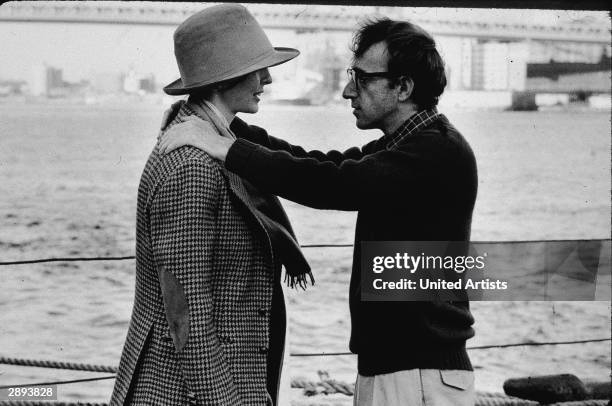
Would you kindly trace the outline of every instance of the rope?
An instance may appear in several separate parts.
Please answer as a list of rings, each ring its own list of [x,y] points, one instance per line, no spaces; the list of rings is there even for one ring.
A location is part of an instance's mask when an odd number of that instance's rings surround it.
[[[326,371],[319,370],[318,373],[320,382],[313,382],[303,378],[295,378],[291,380],[291,388],[300,388],[304,389],[304,396],[314,396],[320,394],[328,394],[341,393],[351,397],[354,393],[354,384],[349,384],[330,378],[329,373]]]
[[[529,342],[508,344],[490,345],[479,346],[467,347],[465,348],[472,350],[488,349],[495,348],[504,348],[524,346],[534,346],[557,345],[576,344],[585,343],[611,341],[612,338],[599,338],[597,339],[578,340],[572,341],[543,342]]]
[[[117,367],[112,367],[108,366],[87,364],[52,361],[38,360],[24,359],[0,357],[0,364],[14,365],[35,367],[50,368],[83,371],[116,373],[118,369]]]
[[[541,404],[538,402],[512,397],[504,395],[505,394],[495,393],[477,392],[476,401],[474,406],[538,406]]]
[[[53,361],[25,359],[0,357],[0,364],[24,366],[61,369],[72,370],[95,372],[101,372],[116,373],[119,368],[110,366],[86,364],[80,363],[73,363]],[[525,346],[563,345],[611,341],[612,338],[599,338],[597,339],[592,339],[568,341],[546,342],[529,342],[508,344],[490,345],[467,347],[470,350],[476,350],[498,348],[505,348]],[[356,355],[349,352],[325,352],[323,353],[290,353],[289,355],[293,357],[337,356]]]
[[[610,341],[612,340],[612,338],[599,338],[593,339],[567,341],[545,342],[529,342],[505,344],[488,345],[467,347],[465,348],[471,350],[476,350],[498,348],[504,348],[528,346],[562,345],[573,344],[586,343]],[[350,352],[328,352],[324,353],[291,353],[290,356],[299,357],[330,356],[356,355]]]
[[[95,403],[73,402],[63,402],[41,401],[0,401],[0,406],[109,406],[108,403]]]
[[[7,265],[16,265],[42,263],[55,262],[93,261],[110,261],[131,260],[135,259],[135,256],[109,256],[107,257],[71,257],[49,258],[15,261],[0,261],[0,266]],[[610,239],[579,239],[575,240],[526,240],[504,241],[474,241],[471,243],[493,244],[497,243],[504,244],[518,244],[525,243],[548,242],[563,242],[610,241]],[[303,248],[334,248],[353,247],[353,244],[305,244],[300,246]]]
[[[74,380],[60,381],[44,382],[24,384],[12,385],[8,385],[0,386],[0,389],[3,389],[19,387],[45,386],[50,385],[58,385],[75,383],[95,381],[114,379],[117,375],[113,375],[109,376],[92,378],[78,379]]]
[[[16,261],[0,262],[0,266],[7,265],[11,265],[34,264],[38,263],[61,262],[90,261],[115,261],[135,259],[135,256],[124,256],[122,257],[76,257],[54,258],[49,258],[29,260]]]
[[[109,256],[107,257],[71,257],[49,258],[15,261],[6,261],[0,262],[0,266],[7,265],[13,265],[34,264],[39,263],[62,262],[91,261],[114,261],[131,260],[135,259],[135,256]],[[353,247],[353,244],[308,244],[304,245],[301,245],[301,248],[332,248]]]
[[[298,388],[303,388],[305,396],[312,396],[321,393],[325,394],[342,393],[348,396],[352,396],[354,392],[354,385],[330,379],[327,373],[319,371],[320,382],[313,382],[298,378],[292,380],[291,387]],[[117,372],[117,367],[50,361],[20,359],[0,357],[0,364],[27,366],[97,372]],[[536,402],[509,397],[502,394],[479,393],[475,406],[529,406],[539,404]],[[107,257],[76,257],[48,258],[18,261],[8,261],[0,262],[0,266],[56,262],[95,261],[110,261],[133,260],[135,256]],[[531,342],[467,347],[471,350],[528,346],[559,345],[611,341],[611,338],[554,342]],[[0,406],[109,406],[105,403],[83,403],[24,401],[0,401]],[[0,390],[11,387],[22,387],[65,384],[113,379],[116,375],[110,376],[71,380],[18,385],[0,386]],[[609,404],[609,400],[587,400],[580,401],[556,403],[548,406],[603,406]],[[291,353],[290,356],[302,357],[354,355],[348,352],[335,352],[331,353]],[[300,246],[304,248],[353,247],[353,244],[309,244]],[[518,243],[527,241],[509,241],[505,243]]]

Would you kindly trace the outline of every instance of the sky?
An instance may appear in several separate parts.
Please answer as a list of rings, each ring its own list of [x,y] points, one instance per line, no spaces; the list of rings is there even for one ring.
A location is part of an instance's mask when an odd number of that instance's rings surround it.
[[[89,78],[93,74],[109,72],[116,73],[125,72],[131,68],[143,74],[153,73],[160,83],[170,82],[178,77],[173,51],[172,36],[175,26],[139,26],[72,23],[68,24],[29,22],[0,22],[0,80],[28,80],[36,66],[45,64],[63,69],[65,80],[74,81]],[[579,21],[591,24],[611,24],[606,12],[582,11],[471,9],[433,8],[384,8],[381,12],[409,18],[518,22],[551,25]],[[373,11],[371,7],[286,5],[272,6],[298,11],[315,7],[322,9],[339,9],[360,14],[367,14]],[[196,10],[206,7],[207,3],[185,4],[186,8]],[[283,33],[269,33],[274,43],[284,39]],[[282,46],[297,46],[291,43],[293,36],[288,35]],[[156,7],[163,7],[163,3],[144,3]],[[270,7],[271,5],[245,5],[249,7]],[[9,4],[5,4],[0,7],[1,14]],[[131,3],[138,6],[143,3]],[[114,2],[99,2],[109,4]]]

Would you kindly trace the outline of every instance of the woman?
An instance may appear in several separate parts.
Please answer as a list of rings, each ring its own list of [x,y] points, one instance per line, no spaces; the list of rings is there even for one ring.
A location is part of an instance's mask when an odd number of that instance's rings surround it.
[[[223,168],[220,163],[196,148],[185,146],[163,156],[156,146],[147,162],[139,187],[137,219],[136,291],[134,309],[120,364],[111,404],[184,404],[189,402],[201,405],[276,405],[286,327],[284,301],[280,282],[282,265],[290,284],[303,286],[312,276],[281,205],[275,197],[264,193]],[[168,126],[187,120],[206,120],[213,123],[220,136],[233,137],[229,126],[238,112],[255,113],[264,87],[272,81],[267,68],[293,59],[300,52],[287,48],[273,48],[260,26],[243,5],[227,4],[208,8],[190,17],[178,27],[174,35],[175,51],[181,78],[163,89],[170,95],[190,94]]]

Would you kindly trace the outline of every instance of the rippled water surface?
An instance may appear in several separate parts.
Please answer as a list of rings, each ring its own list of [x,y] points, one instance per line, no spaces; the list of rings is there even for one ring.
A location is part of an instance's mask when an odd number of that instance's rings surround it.
[[[133,255],[136,194],[140,173],[154,143],[163,106],[129,106],[13,105],[0,103],[0,261],[50,257]],[[479,165],[479,193],[472,231],[473,240],[508,240],[610,238],[610,112],[558,111],[532,113],[454,111],[447,114],[472,145]],[[0,356],[72,361],[116,366],[127,330],[133,297],[134,261],[68,262],[2,267],[0,302]],[[610,337],[610,302],[473,302],[477,335],[468,345]],[[351,248],[306,249],[317,278],[317,286],[305,292],[288,292],[291,352],[347,351],[349,328],[347,298]],[[577,345],[475,350],[470,353],[476,369],[478,390],[500,391],[504,379],[517,376],[569,372],[586,379],[607,379],[610,369],[610,342]],[[285,107],[268,105],[256,116],[246,118],[269,129],[271,133],[310,148],[341,148],[363,143],[378,136],[375,132],[357,132],[349,111],[343,107]],[[355,217],[353,213],[314,210],[289,202],[284,202],[301,244],[352,243]],[[328,358],[290,358],[288,376],[316,379],[318,370],[326,370],[335,379],[353,381],[356,362],[351,355]],[[0,385],[97,376],[101,374],[0,365]],[[60,400],[107,401],[113,380],[61,386]]]

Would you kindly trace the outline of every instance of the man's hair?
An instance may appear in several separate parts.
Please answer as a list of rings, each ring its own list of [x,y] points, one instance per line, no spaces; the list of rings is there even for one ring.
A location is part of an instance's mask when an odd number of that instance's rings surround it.
[[[386,44],[389,57],[387,70],[395,75],[409,77],[414,83],[411,99],[420,109],[434,108],[437,104],[439,97],[443,92],[447,82],[443,60],[437,50],[435,42],[431,35],[418,26],[409,22],[391,20],[387,18],[377,18],[366,21],[354,35],[353,42],[351,49],[355,59],[360,57],[373,45],[382,41]]]

